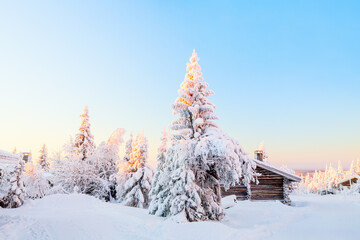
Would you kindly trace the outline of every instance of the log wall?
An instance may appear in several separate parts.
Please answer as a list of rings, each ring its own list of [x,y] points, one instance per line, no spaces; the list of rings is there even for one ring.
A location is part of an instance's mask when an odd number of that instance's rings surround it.
[[[284,193],[284,177],[275,173],[259,167],[257,167],[256,172],[262,174],[258,178],[259,183],[252,182],[250,188],[249,192],[243,184],[239,184],[235,186],[231,187],[226,191],[225,191],[224,187],[221,187],[222,196],[236,195],[237,200],[248,200],[246,199],[255,200],[278,200],[283,201],[286,197]]]
[[[258,178],[259,183],[257,184],[253,182],[251,184],[251,195],[250,199],[253,200],[283,200],[284,198],[284,177],[272,172],[259,167],[257,167],[256,172],[262,174]]]
[[[237,184],[236,186],[230,187],[226,192],[223,186],[221,186],[221,193],[222,197],[228,196],[231,195],[236,195],[237,200],[245,200],[249,199],[247,188],[242,184]]]
[[[351,184],[357,183],[358,178],[357,180],[357,178],[352,178],[354,179],[349,180],[340,184],[343,186],[350,187]]]

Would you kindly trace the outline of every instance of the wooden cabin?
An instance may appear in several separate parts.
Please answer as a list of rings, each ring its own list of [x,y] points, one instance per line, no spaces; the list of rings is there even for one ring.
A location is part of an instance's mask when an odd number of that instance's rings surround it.
[[[270,165],[269,163],[263,161],[264,159],[264,155],[260,150],[255,151],[255,155],[257,159],[253,159],[255,160],[257,166],[255,172],[261,175],[257,177],[257,183],[253,182],[251,183],[250,188],[245,187],[242,183],[232,187],[225,191],[223,187],[221,188],[222,196],[236,195],[237,200],[250,200],[255,201],[259,200],[263,201],[270,200],[278,200],[285,204],[289,204],[291,203],[290,199],[288,195],[290,191],[291,183],[301,181],[301,177],[291,173],[286,172],[280,169]]]
[[[360,176],[358,175],[354,175],[354,176],[344,179],[337,183],[338,187],[342,186],[345,187],[349,187],[353,184],[358,182],[360,178]]]
[[[1,150],[0,151],[0,181],[1,181],[3,173],[1,173],[7,169],[11,169],[15,168],[16,164],[18,163],[19,159],[18,155],[12,154],[8,152]]]
[[[4,168],[8,166],[14,166],[18,163],[19,159],[19,156],[15,154],[10,153],[2,150],[0,150],[0,169]]]

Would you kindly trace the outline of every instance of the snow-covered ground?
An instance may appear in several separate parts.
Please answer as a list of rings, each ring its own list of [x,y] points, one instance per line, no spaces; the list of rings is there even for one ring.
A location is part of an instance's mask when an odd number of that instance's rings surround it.
[[[52,195],[40,200],[27,201],[24,206],[17,209],[0,209],[0,240],[23,239],[107,239],[152,239],[156,240],[169,239],[204,239],[208,240],[215,239],[299,239],[359,239],[360,217],[360,196],[292,196],[294,207],[286,206],[278,202],[255,202],[243,201],[238,203],[233,207],[226,210],[227,217],[221,222],[176,223],[170,220],[148,215],[146,210],[142,209],[121,206],[120,204],[106,203],[89,196],[77,194],[70,195]]]

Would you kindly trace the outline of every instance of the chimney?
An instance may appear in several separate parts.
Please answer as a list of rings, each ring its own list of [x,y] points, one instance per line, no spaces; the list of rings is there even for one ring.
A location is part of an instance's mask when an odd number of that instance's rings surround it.
[[[255,150],[254,153],[254,158],[260,161],[263,161],[264,159],[264,151],[262,150]]]

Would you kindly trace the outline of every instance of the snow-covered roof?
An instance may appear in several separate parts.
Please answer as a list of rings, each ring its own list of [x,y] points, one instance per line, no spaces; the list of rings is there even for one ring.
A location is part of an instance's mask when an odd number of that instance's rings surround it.
[[[360,179],[360,176],[356,174],[354,175],[353,175],[344,179],[341,180],[337,182],[337,186],[339,184],[341,184],[348,181],[357,178],[355,179]]]
[[[15,165],[18,161],[19,156],[15,154],[10,153],[2,150],[0,150],[0,167],[4,165]]]
[[[302,178],[292,173],[287,172],[283,170],[271,165],[268,163],[256,159],[252,159],[255,161],[256,165],[269,171],[273,172],[282,176],[292,181],[300,182]]]

